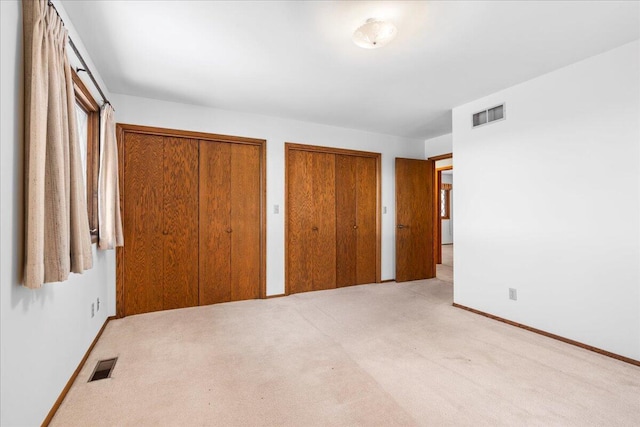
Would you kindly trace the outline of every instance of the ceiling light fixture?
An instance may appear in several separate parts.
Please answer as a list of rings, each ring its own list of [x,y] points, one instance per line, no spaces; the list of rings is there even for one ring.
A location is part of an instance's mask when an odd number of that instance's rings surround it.
[[[369,49],[373,49],[381,47],[387,44],[394,39],[397,33],[397,29],[392,23],[370,18],[363,25],[356,29],[353,36],[353,40],[355,44],[363,48]]]

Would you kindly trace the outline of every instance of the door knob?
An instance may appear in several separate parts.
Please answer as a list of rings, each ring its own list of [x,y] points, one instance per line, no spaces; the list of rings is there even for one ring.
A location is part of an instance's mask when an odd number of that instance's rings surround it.
[[[399,229],[409,228],[409,226],[408,225],[398,224],[397,227]]]
[[[312,227],[313,232],[314,231],[318,231],[318,227],[314,227],[316,226]]]
[[[357,229],[358,227],[359,226],[355,225],[354,224],[353,229]]]
[[[232,229],[231,228],[227,228],[226,232],[229,233],[233,232],[232,231]]]
[[[162,234],[164,235],[168,235],[170,233],[166,230],[163,230]]]

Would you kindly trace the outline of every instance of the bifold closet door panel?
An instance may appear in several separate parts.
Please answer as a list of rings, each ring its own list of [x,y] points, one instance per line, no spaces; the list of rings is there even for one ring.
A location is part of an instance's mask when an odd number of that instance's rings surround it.
[[[188,307],[198,305],[198,200],[199,196],[198,157],[198,141],[182,138],[172,138],[164,137],[164,202],[163,206],[164,224],[163,233],[164,237],[163,262],[163,310]]]
[[[124,133],[124,192],[123,196],[124,212],[124,237],[126,244],[123,249],[123,277],[125,286],[124,299],[124,316],[154,311],[163,309],[163,184],[163,137],[136,133]]]
[[[253,145],[231,144],[230,202],[231,244],[231,277],[231,301],[255,299],[260,297],[260,252],[261,190],[260,147]]]
[[[357,202],[357,189],[359,185],[357,173],[357,157],[345,155],[336,155],[335,189],[336,195],[336,268],[336,286],[340,287],[353,285],[357,283],[356,261],[358,248]]]
[[[357,195],[357,216],[356,220],[357,228],[357,245],[355,269],[356,269],[356,284],[364,284],[376,282],[377,238],[377,225],[376,221],[377,213],[377,162],[375,158],[367,157],[354,157],[357,171],[356,191]]]
[[[206,305],[222,302],[231,301],[231,286],[230,282],[231,268],[231,226],[230,222],[231,210],[230,184],[231,164],[231,148],[232,144],[206,141],[200,141],[199,174],[199,305]]]
[[[336,288],[336,194],[335,190],[336,170],[335,154],[313,153],[312,158],[313,195],[312,224],[312,241],[311,252],[313,256],[312,264],[313,282],[313,290],[319,290]]]
[[[314,257],[311,246],[314,231],[312,231],[314,198],[313,193],[313,153],[304,151],[290,150],[288,154],[287,165],[287,238],[288,242],[287,253],[287,293],[294,293],[305,292],[313,290],[313,277],[311,273],[313,269]]]

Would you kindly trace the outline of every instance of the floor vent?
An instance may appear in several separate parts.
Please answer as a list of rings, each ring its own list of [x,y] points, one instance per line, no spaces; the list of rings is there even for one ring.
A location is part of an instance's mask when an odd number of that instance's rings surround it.
[[[117,357],[115,358],[98,361],[91,376],[90,377],[89,382],[103,379],[110,378],[113,369],[117,361]]]

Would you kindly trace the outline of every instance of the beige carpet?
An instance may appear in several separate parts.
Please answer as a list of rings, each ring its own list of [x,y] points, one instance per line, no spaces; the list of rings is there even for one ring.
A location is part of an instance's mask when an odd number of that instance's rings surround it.
[[[133,316],[110,323],[51,424],[57,426],[311,426],[476,425],[637,426],[640,422],[640,368],[452,307],[452,284],[434,279],[400,284],[391,283],[360,286],[266,300],[256,300]],[[86,383],[97,360],[119,356],[112,379]]]
[[[436,265],[436,276],[438,279],[450,282],[453,282],[453,244],[442,245],[442,263]]]
[[[442,264],[448,266],[453,267],[453,244],[443,244],[442,247]]]

